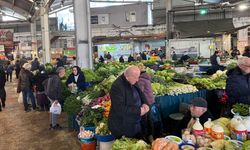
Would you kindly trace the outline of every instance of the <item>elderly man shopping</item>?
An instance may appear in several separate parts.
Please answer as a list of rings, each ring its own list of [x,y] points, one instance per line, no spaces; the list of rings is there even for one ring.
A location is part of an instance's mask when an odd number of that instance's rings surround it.
[[[140,69],[136,66],[129,66],[121,76],[117,78],[115,82],[113,84],[111,90],[111,108],[108,123],[109,128],[112,134],[113,135],[117,138],[119,138],[123,136],[134,138],[142,138],[143,134],[145,134],[141,132],[145,129],[142,129],[143,123],[143,118],[145,114],[149,111],[149,107],[147,103],[147,101],[144,95],[140,89],[137,84],[137,82],[139,79],[140,73]]]
[[[235,69],[231,70],[228,71],[228,77],[226,85],[226,91],[228,95],[228,101],[230,106],[231,106],[236,103],[239,103],[250,104],[250,58],[246,57],[240,57],[238,60],[238,65]]]

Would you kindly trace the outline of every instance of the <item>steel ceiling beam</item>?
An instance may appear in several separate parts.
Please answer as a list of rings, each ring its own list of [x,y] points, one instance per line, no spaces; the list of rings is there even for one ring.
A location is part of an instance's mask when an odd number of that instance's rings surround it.
[[[0,3],[1,6],[6,7],[10,9],[15,10],[15,12],[25,17],[27,17],[27,15],[31,14],[26,10],[19,7],[15,5],[12,5],[15,3],[10,3],[3,0],[1,0]],[[13,0],[12,2],[14,2]]]

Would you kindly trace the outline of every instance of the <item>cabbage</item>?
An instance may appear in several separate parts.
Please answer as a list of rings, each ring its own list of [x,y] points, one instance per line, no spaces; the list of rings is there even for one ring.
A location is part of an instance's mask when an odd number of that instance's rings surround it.
[[[129,138],[123,137],[120,139],[115,140],[115,141],[112,147],[112,150],[149,150],[150,148],[150,147],[147,143],[142,140],[140,140]]]

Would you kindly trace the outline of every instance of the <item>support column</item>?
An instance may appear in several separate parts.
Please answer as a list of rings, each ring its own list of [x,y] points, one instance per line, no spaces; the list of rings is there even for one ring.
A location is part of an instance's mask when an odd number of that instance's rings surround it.
[[[41,13],[40,11],[41,19],[41,26],[42,38],[43,54],[43,62],[46,63],[50,63],[51,61],[50,44],[49,27],[49,23],[48,10],[49,9],[42,7],[40,9]]]
[[[170,11],[172,10],[172,0],[166,0],[166,30],[167,28],[166,39],[167,39],[166,42],[166,59],[169,60],[171,59],[171,53],[170,49],[171,49],[169,45],[169,39],[172,39],[173,27],[173,23],[171,13]]]
[[[222,35],[222,39],[223,45],[222,50],[224,50],[230,53],[231,47],[231,34],[224,34]]]
[[[248,46],[248,28],[244,28],[246,29],[242,29],[238,31],[237,36],[238,40],[237,41],[237,49],[240,50],[240,54],[243,54],[245,49],[245,46]]]
[[[148,25],[152,25],[153,23],[153,16],[152,11],[153,7],[152,9],[152,3],[147,3],[148,7],[147,5],[148,17]]]
[[[36,29],[36,21],[35,21],[31,23],[31,36],[32,50],[32,58],[35,59],[33,58],[38,57],[37,44]]]
[[[77,65],[82,68],[93,68],[92,49],[92,38],[91,33],[90,14],[90,4],[89,0],[75,0],[73,1],[74,5],[74,10],[76,38],[77,59]]]

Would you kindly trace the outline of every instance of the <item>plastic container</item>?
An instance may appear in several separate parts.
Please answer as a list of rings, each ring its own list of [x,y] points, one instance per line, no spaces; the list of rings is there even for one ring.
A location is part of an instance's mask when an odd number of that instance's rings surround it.
[[[248,119],[246,119],[242,121],[243,125],[246,127],[248,134],[247,135],[247,139],[250,140],[250,118]]]
[[[212,138],[216,140],[220,140],[224,139],[224,131],[223,127],[222,127],[219,125],[214,125],[212,126],[212,130],[211,134]]]
[[[110,141],[108,142],[99,142],[100,145],[98,146],[100,146],[99,150],[111,150],[112,148],[112,144],[113,146],[114,141]]]
[[[233,118],[231,119],[230,124],[230,131],[232,132],[237,124],[239,124],[242,119],[241,118],[239,115],[240,114],[235,114]]]
[[[203,127],[200,123],[199,120],[199,118],[196,118],[196,120],[192,128],[192,131],[195,136],[202,135],[203,135],[204,132]]]
[[[95,134],[95,139],[96,137],[97,141],[104,142],[109,142],[114,140],[116,138],[112,135],[101,135]]]
[[[212,129],[213,124],[214,125],[211,120],[211,118],[208,118],[208,122],[207,120],[204,124],[204,132],[209,135],[211,135]]]
[[[231,135],[232,139],[240,141],[244,141],[247,140],[247,135],[248,133],[246,127],[240,122],[239,124],[235,125],[235,127],[233,131],[232,133],[231,131]]]
[[[84,143],[85,142],[81,142],[81,150],[96,150],[96,141],[94,140],[95,141]]]

